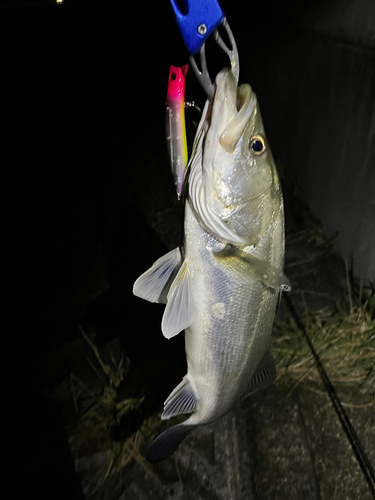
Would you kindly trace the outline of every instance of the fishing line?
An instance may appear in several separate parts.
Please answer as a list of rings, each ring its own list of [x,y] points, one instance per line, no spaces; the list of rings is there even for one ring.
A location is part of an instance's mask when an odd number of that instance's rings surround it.
[[[321,362],[319,356],[315,350],[307,333],[305,326],[301,321],[297,313],[289,296],[285,293],[285,298],[290,311],[298,327],[301,331],[307,342],[315,360],[319,372],[324,385],[330,397],[331,401],[353,450],[374,498],[375,500],[375,471],[351,422]]]

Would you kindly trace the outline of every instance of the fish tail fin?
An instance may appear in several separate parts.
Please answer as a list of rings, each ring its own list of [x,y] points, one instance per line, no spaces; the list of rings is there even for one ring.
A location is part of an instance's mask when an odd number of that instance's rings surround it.
[[[164,460],[170,456],[179,446],[182,442],[197,426],[195,425],[185,425],[182,423],[172,427],[157,437],[149,446],[146,453],[146,459],[151,463],[156,463]]]

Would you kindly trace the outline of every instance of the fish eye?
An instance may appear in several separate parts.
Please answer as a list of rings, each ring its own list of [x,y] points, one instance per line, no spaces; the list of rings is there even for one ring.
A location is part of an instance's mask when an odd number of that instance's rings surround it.
[[[261,156],[265,153],[266,149],[266,146],[264,138],[260,135],[254,135],[250,140],[249,148],[251,153],[255,156]]]

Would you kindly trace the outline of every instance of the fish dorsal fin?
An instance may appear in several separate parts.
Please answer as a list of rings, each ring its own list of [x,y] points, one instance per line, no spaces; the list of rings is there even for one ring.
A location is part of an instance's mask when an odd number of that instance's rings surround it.
[[[192,291],[191,278],[187,262],[185,261],[182,265],[171,285],[167,298],[167,305],[165,309],[162,321],[162,331],[164,336],[169,339],[177,334],[192,324],[197,315],[197,309],[194,297]]]
[[[176,248],[159,259],[144,273],[135,281],[133,288],[133,294],[148,301],[153,302],[166,303],[166,293],[168,292],[169,286],[174,278],[181,263],[181,253],[179,248]]]
[[[234,271],[243,274],[247,272],[255,279],[261,282],[266,286],[275,289],[275,290],[290,291],[292,287],[290,282],[286,275],[268,262],[241,250],[233,246],[227,246],[225,249],[214,254],[217,259],[224,261],[226,265]]]
[[[197,400],[191,384],[185,376],[181,383],[178,385],[167,399],[164,404],[164,410],[161,416],[161,420],[167,420],[177,415],[191,413],[195,411],[197,407]]]
[[[248,386],[248,390],[251,392],[264,388],[268,387],[276,378],[276,369],[272,353],[270,348],[268,348],[257,369],[252,377]]]

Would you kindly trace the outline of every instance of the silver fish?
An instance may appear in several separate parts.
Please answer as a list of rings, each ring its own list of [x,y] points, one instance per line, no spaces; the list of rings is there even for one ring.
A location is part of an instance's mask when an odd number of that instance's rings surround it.
[[[216,89],[213,99],[206,102],[198,128],[189,167],[188,194],[185,208],[184,245],[170,252],[159,260],[135,282],[133,293],[147,300],[167,303],[161,324],[164,337],[170,338],[185,329],[185,345],[188,371],[182,381],[165,401],[162,419],[168,419],[179,414],[192,413],[186,421],[167,430],[151,443],[146,458],[151,462],[158,462],[169,456],[189,433],[198,426],[211,423],[225,415],[244,392],[266,386],[274,380],[276,372],[270,348],[270,340],[276,305],[281,291],[291,289],[289,280],[283,273],[284,251],[284,218],[282,194],[273,158],[266,139],[256,97],[249,84],[238,86],[231,71],[224,69],[216,76]]]

